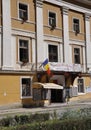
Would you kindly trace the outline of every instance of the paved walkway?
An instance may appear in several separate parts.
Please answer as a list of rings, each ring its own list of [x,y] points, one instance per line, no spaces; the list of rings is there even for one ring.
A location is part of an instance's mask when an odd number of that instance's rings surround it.
[[[89,102],[86,101],[84,102],[69,102],[68,104],[66,103],[54,103],[46,107],[42,107],[32,108],[23,108],[21,107],[17,108],[16,106],[16,108],[8,106],[1,106],[0,109],[0,118],[6,117],[9,116],[13,116],[17,114],[19,115],[20,114],[24,114],[35,113],[44,112],[42,113],[47,112],[54,112],[52,111],[56,110],[61,112],[67,109],[75,109],[82,108],[86,108],[90,107],[91,109],[91,102],[87,101]]]

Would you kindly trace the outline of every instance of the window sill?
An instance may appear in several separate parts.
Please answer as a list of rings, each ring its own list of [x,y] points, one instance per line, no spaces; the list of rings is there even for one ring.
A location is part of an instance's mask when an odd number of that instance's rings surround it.
[[[21,97],[21,99],[28,99],[33,97],[31,96],[24,96],[26,97]]]

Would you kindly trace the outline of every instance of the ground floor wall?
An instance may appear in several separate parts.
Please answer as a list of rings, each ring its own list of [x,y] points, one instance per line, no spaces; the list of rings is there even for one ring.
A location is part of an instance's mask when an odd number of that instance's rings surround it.
[[[21,78],[23,77],[27,78],[25,77],[32,77],[28,74],[26,75],[24,74],[0,74],[0,105],[9,104],[15,103],[19,103],[22,104],[23,103],[23,99],[25,98],[22,98],[21,93]],[[31,102],[31,96],[30,98],[25,101],[28,102],[28,101]]]
[[[42,106],[46,104],[49,105],[50,103],[54,103],[58,102],[61,103],[65,101],[63,98],[65,98],[64,95],[64,88],[63,89],[58,91],[59,90],[50,90],[51,96],[52,97],[47,97],[47,95],[45,99],[35,100],[34,99],[33,90],[33,86],[31,83],[31,96],[29,97],[22,97],[21,92],[21,79],[22,77],[26,78],[29,77],[31,78],[32,76],[32,81],[35,82],[37,82],[35,81],[45,83],[47,82],[46,74],[39,75],[27,74],[23,73],[21,74],[0,74],[0,105],[4,105],[9,104],[18,103],[22,105],[29,106]],[[76,77],[73,83],[70,87],[74,88],[77,87],[77,89],[73,89],[77,91],[77,94],[72,95],[72,98],[71,96],[70,101],[75,101],[83,98],[83,100],[87,99],[91,99],[91,80],[90,76],[87,76],[85,75],[81,77]],[[56,82],[64,87],[64,76],[62,75],[56,75],[58,74],[54,75],[48,81],[51,82],[56,81]],[[82,82],[78,83],[78,79],[82,79],[83,83]],[[72,83],[70,79],[68,83],[70,84]],[[78,90],[79,84],[80,86],[80,87],[79,91]],[[45,90],[46,94],[47,94],[48,94],[47,90],[46,92]],[[35,77],[39,77],[39,79],[37,78]],[[83,91],[81,92],[79,92],[81,90]],[[81,87],[83,88],[82,90]],[[43,96],[45,96],[44,94]],[[37,94],[38,96],[38,93]],[[60,99],[57,99],[58,98]]]
[[[14,75],[0,75],[0,105],[5,104],[17,102],[21,102],[20,97],[20,86],[19,88],[20,84],[20,76]]]

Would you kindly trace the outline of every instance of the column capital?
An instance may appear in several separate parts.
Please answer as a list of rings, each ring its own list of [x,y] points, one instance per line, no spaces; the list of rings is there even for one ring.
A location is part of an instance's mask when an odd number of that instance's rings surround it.
[[[63,6],[62,9],[63,14],[68,15],[68,12],[69,8],[65,6]]]
[[[45,0],[36,0],[36,6],[42,8],[43,5],[43,1]]]
[[[85,16],[85,20],[89,21],[90,19],[91,14],[86,13],[84,14]]]

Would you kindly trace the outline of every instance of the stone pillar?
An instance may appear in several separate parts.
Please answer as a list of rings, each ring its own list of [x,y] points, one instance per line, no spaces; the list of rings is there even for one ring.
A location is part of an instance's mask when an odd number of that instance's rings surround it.
[[[3,38],[2,43],[3,41],[2,45],[3,43],[2,48],[2,61],[3,59],[2,63],[3,61],[2,65],[2,69],[8,69],[6,70],[11,69],[12,69],[12,52],[11,37],[11,11],[10,4],[11,6],[10,1],[11,0],[2,0],[2,22],[3,28],[2,26],[3,32]]]
[[[44,57],[44,49],[43,36],[43,7],[42,9],[43,4],[43,0],[36,0],[36,44],[37,50],[36,48],[37,54],[36,52],[37,58],[37,63],[42,62],[45,60]]]
[[[87,64],[87,68],[91,68],[91,43],[90,39],[91,41],[90,36],[90,15],[89,14],[85,14],[85,31],[86,37],[85,35],[86,39],[85,38],[86,42],[86,58],[85,58],[87,63],[85,64]]]
[[[69,28],[68,15],[68,8],[67,7],[63,7],[62,9],[63,13],[63,52],[64,50],[63,54],[64,60],[63,61],[68,64],[70,62],[69,57],[70,57],[69,54]]]

